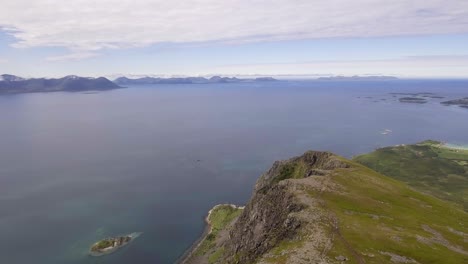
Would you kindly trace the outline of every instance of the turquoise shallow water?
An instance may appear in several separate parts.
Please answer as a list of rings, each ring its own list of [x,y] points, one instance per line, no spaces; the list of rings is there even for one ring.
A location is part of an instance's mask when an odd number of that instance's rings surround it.
[[[369,151],[381,146],[410,143],[431,139],[460,144],[468,144],[468,109],[439,105],[440,99],[430,99],[428,104],[402,104],[389,92],[434,92],[449,99],[468,96],[468,81],[426,81],[415,80],[390,82],[319,82],[301,81],[247,84],[176,85],[144,86],[92,94],[68,93],[29,94],[0,97],[0,243],[0,263],[18,264],[29,263],[49,264],[62,263],[172,263],[195,241],[203,230],[203,218],[213,205],[221,203],[245,204],[256,180],[275,160],[300,154],[308,149],[329,150],[348,157]],[[88,256],[89,247],[101,238],[136,232],[144,232],[138,239],[115,253],[98,258]],[[393,130],[388,135],[380,134],[386,129]]]
[[[464,145],[462,144],[458,144],[448,143],[444,145],[447,147],[457,149],[468,150],[468,144]]]

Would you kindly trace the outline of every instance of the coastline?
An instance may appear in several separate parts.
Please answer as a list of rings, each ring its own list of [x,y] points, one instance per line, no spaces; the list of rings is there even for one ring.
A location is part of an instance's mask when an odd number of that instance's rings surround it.
[[[460,151],[468,151],[468,144],[459,144],[447,142],[443,142],[435,141],[435,142],[433,145],[439,148],[443,148],[448,149]]]
[[[446,148],[457,150],[461,150],[466,151],[468,150],[468,145],[460,145],[448,143],[443,143],[442,146]]]
[[[210,220],[209,220],[211,215],[214,210],[222,206],[229,206],[235,209],[243,209],[246,207],[244,206],[239,206],[232,204],[217,204],[209,210],[207,215],[205,218],[205,226],[204,230],[200,236],[182,255],[182,256],[177,259],[175,263],[178,264],[183,264],[190,259],[200,246],[205,239],[212,231],[212,226]]]

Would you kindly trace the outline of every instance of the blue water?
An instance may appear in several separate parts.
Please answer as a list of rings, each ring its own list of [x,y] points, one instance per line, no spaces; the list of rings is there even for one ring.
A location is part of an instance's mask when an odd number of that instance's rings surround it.
[[[213,205],[226,202],[244,204],[250,196],[255,181],[275,160],[287,158],[310,149],[332,151],[347,157],[366,152],[382,146],[434,139],[455,144],[468,145],[468,109],[440,105],[439,101],[468,96],[468,81],[411,80],[384,82],[326,82],[298,81],[263,83],[140,86],[92,94],[76,93],[49,93],[0,96],[0,263],[16,264],[21,263],[51,264],[62,263],[173,263],[203,230],[203,218]],[[113,254],[97,258],[89,257],[86,251],[95,241],[107,236],[126,234],[133,232],[144,232],[137,240]],[[431,99],[424,105],[399,103],[389,92],[434,92],[447,98]],[[394,131],[386,135],[380,134],[385,128]]]

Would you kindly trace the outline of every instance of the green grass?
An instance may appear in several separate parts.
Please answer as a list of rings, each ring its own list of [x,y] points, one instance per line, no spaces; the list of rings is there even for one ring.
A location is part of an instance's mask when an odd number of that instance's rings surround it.
[[[204,255],[216,247],[216,241],[218,233],[233,221],[237,217],[239,216],[243,209],[234,208],[228,205],[221,205],[223,206],[218,206],[214,209],[212,211],[208,219],[210,223],[211,227],[211,232],[204,238],[199,247],[195,253],[195,255]],[[209,255],[209,259],[211,258],[213,262],[222,255],[218,250],[213,253]]]
[[[208,259],[208,263],[211,264],[215,263],[223,256],[224,252],[224,247],[220,247],[219,249],[214,252],[214,253],[210,255]]]
[[[468,252],[468,245],[463,236],[450,231],[450,227],[459,232],[468,233],[468,215],[456,204],[444,201],[426,194],[418,192],[402,182],[383,175],[373,170],[346,159],[337,157],[350,165],[348,169],[336,169],[330,176],[335,184],[340,186],[339,191],[333,190],[319,193],[312,190],[306,192],[313,198],[324,200],[321,209],[333,215],[338,219],[340,235],[333,229],[329,219],[322,219],[320,223],[328,227],[329,236],[334,236],[333,245],[326,255],[333,260],[340,255],[348,258],[346,264],[360,263],[356,255],[366,263],[373,264],[392,263],[390,256],[382,254],[386,252],[415,260],[419,263],[435,263],[453,264],[466,263],[468,256],[454,251],[443,245],[435,243],[427,244],[417,240],[417,236],[431,239],[434,235],[424,230],[424,226],[428,226],[439,233],[448,241],[449,245],[458,247]],[[295,248],[301,247],[305,241],[297,240],[285,240],[272,249],[265,261],[272,263],[287,264],[291,253],[295,254]],[[285,169],[289,178],[296,178],[297,164],[293,164],[294,170]],[[424,150],[424,146],[415,148],[418,151]]]
[[[462,236],[450,232],[449,227],[468,234],[467,226],[468,220],[467,213],[451,204],[410,189],[403,184],[381,175],[367,168],[357,165],[353,170],[340,169],[333,177],[333,181],[345,187],[345,192],[328,192],[323,195],[326,209],[331,210],[335,213],[339,220],[342,235],[353,249],[360,254],[367,263],[388,263],[390,257],[379,253],[380,251],[389,252],[414,259],[420,263],[442,263],[449,264],[466,263],[467,256],[453,251],[443,246],[437,244],[427,245],[416,240],[416,236],[427,237],[433,237],[421,227],[426,224],[441,234],[453,245],[464,246],[464,251],[468,250]],[[337,240],[333,248],[329,253],[331,258],[339,255],[352,256],[348,248],[344,246],[343,241]],[[374,257],[365,256],[368,254]],[[351,259],[351,263],[356,260]]]
[[[307,165],[302,161],[297,161],[295,162],[291,162],[283,164],[281,166],[279,169],[279,175],[274,178],[273,180],[273,184],[286,179],[293,179],[304,178],[305,176]]]
[[[418,144],[381,148],[371,153],[358,156],[354,158],[354,160],[383,174],[402,181],[419,190],[433,195],[439,198],[457,203],[467,210],[468,190],[468,151],[449,148],[435,141],[426,141]]]
[[[98,250],[103,249],[109,247],[113,245],[113,241],[105,239],[106,240],[102,240],[97,243],[96,244],[92,246],[92,250]]]
[[[242,211],[242,209],[235,208],[225,205],[227,206],[220,206],[213,210],[210,216],[209,220],[211,224],[212,229],[212,233],[216,233],[220,230],[226,227],[232,220],[238,216],[239,216]]]
[[[266,261],[270,263],[281,264],[287,264],[288,256],[288,254],[286,254],[289,250],[293,250],[296,248],[301,247],[304,243],[304,241],[298,240],[283,240],[270,251],[271,256],[265,259]]]

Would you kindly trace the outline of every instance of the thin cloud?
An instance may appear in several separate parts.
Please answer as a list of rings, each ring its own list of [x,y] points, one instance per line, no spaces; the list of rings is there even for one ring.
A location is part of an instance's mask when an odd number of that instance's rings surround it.
[[[453,61],[468,62],[468,55],[467,55],[461,54],[463,55],[427,55],[421,56],[423,55],[415,56],[408,56],[406,57],[407,59],[423,61],[423,60],[434,61],[438,61],[436,60],[443,61],[448,61],[446,60]]]
[[[452,34],[468,32],[468,1],[452,0],[397,0],[391,1],[369,0],[325,0],[321,1],[299,0],[254,0],[248,1],[226,0],[189,0],[185,1],[141,0],[73,0],[69,1],[55,0],[17,0],[4,2],[0,11],[0,27],[17,39],[11,46],[18,48],[41,47],[62,47],[83,52],[93,52],[105,49],[116,49],[148,46],[159,43],[182,43],[219,42],[236,43],[301,39],[344,37],[367,37],[430,34]]]
[[[296,75],[328,75],[332,72],[336,75],[360,75],[364,72],[371,75],[389,75],[421,77],[456,77],[465,76],[468,71],[468,56],[464,55],[456,56],[412,56],[392,59],[376,60],[322,60],[291,63],[270,63],[222,65],[210,70],[214,72],[222,72],[228,74],[248,74],[254,72],[258,74],[269,75],[285,75],[289,74]]]
[[[236,66],[243,67],[248,66],[275,65],[313,65],[318,64],[322,65],[329,64],[341,64],[345,63],[347,64],[370,63],[378,63],[382,62],[391,63],[408,63],[406,62],[419,63],[430,62],[436,64],[449,62],[454,63],[458,66],[460,65],[468,67],[468,55],[463,54],[459,55],[433,55],[405,56],[400,58],[386,59],[366,59],[344,60],[321,60],[301,61],[290,63],[292,62],[284,62],[262,63],[238,64],[231,64],[219,65],[222,67],[231,67]]]
[[[56,56],[54,56],[46,58],[47,61],[62,61],[77,60],[81,60],[89,58],[98,56],[99,55],[98,53],[88,52],[81,52],[79,53],[72,53],[64,55]]]

